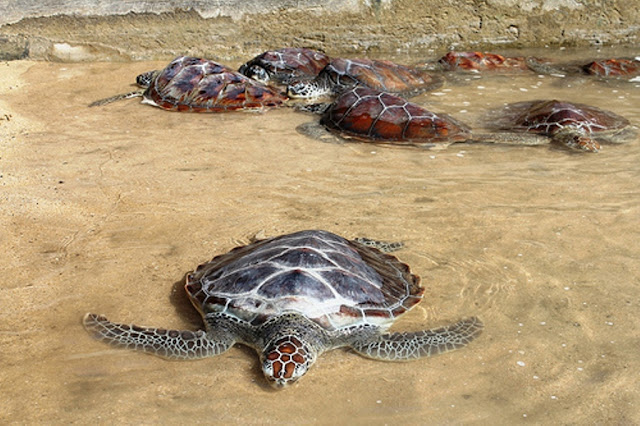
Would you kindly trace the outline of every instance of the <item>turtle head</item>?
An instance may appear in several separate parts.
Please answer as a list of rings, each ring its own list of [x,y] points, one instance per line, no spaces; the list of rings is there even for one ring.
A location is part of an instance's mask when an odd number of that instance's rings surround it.
[[[323,87],[318,80],[297,80],[290,83],[287,88],[287,95],[292,98],[315,98],[323,96],[329,94],[329,90]]]
[[[315,352],[310,349],[310,347],[294,336],[289,335],[274,340],[268,344],[262,354],[262,368],[265,376],[270,383],[277,388],[282,388],[295,382],[306,373],[315,360]]]
[[[269,83],[270,77],[266,69],[258,65],[253,65],[248,67],[244,66],[239,69],[239,72],[243,74],[248,77],[258,81],[264,84]]]
[[[141,74],[136,77],[136,84],[141,87],[143,88],[147,88],[151,85],[152,81],[156,78],[159,73],[158,69],[153,71],[149,71]]]

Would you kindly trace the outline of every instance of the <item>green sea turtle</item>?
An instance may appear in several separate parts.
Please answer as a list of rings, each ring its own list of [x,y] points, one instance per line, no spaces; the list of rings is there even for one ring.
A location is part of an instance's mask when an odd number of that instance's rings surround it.
[[[290,83],[286,93],[293,98],[317,98],[334,95],[344,90],[357,86],[363,86],[404,96],[413,96],[426,91],[434,89],[442,84],[442,79],[430,75],[424,71],[384,60],[334,58],[313,80],[305,79],[297,80]]]
[[[635,134],[628,120],[612,112],[599,109],[588,105],[554,100],[542,100],[514,103],[490,112],[485,120],[491,133],[475,133],[465,124],[446,114],[436,113],[398,96],[359,86],[343,91],[332,103],[316,104],[297,108],[321,114],[320,123],[310,122],[298,126],[298,131],[313,138],[327,142],[341,142],[342,138],[361,141],[397,145],[412,145],[426,147],[443,147],[456,142],[522,145],[540,145],[554,142],[579,151],[596,152],[600,150],[600,142],[622,143],[631,139]]]
[[[600,142],[619,143],[625,142],[635,135],[627,119],[612,112],[604,110],[585,104],[554,100],[536,100],[509,104],[492,113],[493,117],[490,121],[490,127],[496,130],[544,135],[549,137],[554,141],[573,149],[589,152],[598,152],[600,148]]]
[[[94,102],[90,106],[104,105],[122,99],[143,96],[143,103],[153,105],[167,110],[201,112],[219,112],[246,109],[260,109],[280,106],[287,100],[286,96],[263,84],[247,77],[225,66],[213,61],[201,58],[182,56],[175,58],[164,70],[146,72],[137,76],[136,83],[144,89],[104,99]]]
[[[254,348],[259,353],[264,374],[271,384],[279,388],[294,382],[305,374],[323,352],[340,347],[348,347],[366,357],[389,361],[404,361],[439,354],[465,346],[481,333],[483,325],[479,318],[473,317],[436,329],[412,332],[387,332],[390,325],[422,299],[424,290],[419,284],[420,278],[410,272],[409,267],[393,256],[382,252],[373,240],[350,241],[328,231],[308,230],[259,241],[232,250],[200,266],[187,276],[185,289],[193,305],[203,317],[205,330],[195,331],[169,330],[114,323],[101,316],[89,313],[84,318],[84,326],[90,334],[112,346],[135,349],[172,359],[197,359],[221,354],[239,342]]]
[[[259,55],[242,65],[238,71],[246,76],[266,84],[277,86],[286,86],[292,81],[298,79],[314,79],[324,67],[329,63],[330,59],[325,53],[316,50],[305,48],[288,47],[280,49],[267,51]]]

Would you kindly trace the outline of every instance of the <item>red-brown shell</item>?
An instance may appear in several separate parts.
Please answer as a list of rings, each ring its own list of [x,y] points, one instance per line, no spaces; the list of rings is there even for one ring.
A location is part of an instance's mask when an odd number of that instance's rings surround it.
[[[371,88],[386,92],[406,94],[415,94],[432,89],[441,82],[426,72],[385,60],[353,59],[334,58],[325,68],[322,72],[337,86],[350,87],[357,85],[364,85]]]
[[[583,68],[586,73],[603,77],[632,77],[640,75],[640,61],[631,59],[617,58],[612,58],[610,59],[596,60],[585,65]]]
[[[251,78],[256,78],[256,72],[263,70],[270,80],[277,84],[287,84],[295,79],[312,79],[316,77],[325,66],[329,63],[330,59],[325,53],[315,50],[307,48],[286,47],[281,49],[267,51],[257,56],[240,67],[239,72]]]
[[[590,133],[621,129],[629,125],[629,120],[612,112],[603,110],[589,105],[552,100],[536,100],[509,104],[508,109],[508,115],[504,118],[510,122],[506,127],[512,130],[551,135],[560,130],[569,127],[583,130]]]
[[[470,139],[470,132],[467,126],[445,114],[437,114],[397,96],[365,87],[356,87],[341,94],[323,115],[321,122],[329,129],[344,135],[362,140],[395,142],[399,143],[406,142],[413,144],[463,141]]]
[[[513,70],[520,71],[529,70],[524,57],[506,57],[495,53],[471,51],[462,52],[450,51],[438,60],[439,63],[448,70],[483,71],[490,70],[494,71],[498,70],[509,71]]]
[[[144,93],[145,101],[168,110],[202,112],[218,112],[242,109],[255,109],[280,106],[287,98],[272,89],[222,65],[210,60],[199,58],[182,56],[173,60],[166,68],[162,70]]]

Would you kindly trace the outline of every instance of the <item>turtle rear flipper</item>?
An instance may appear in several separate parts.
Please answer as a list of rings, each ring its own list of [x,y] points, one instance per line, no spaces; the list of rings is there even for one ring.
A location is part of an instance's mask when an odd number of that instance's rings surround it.
[[[435,329],[414,332],[400,333],[390,333],[359,340],[351,344],[352,348],[361,355],[378,360],[391,361],[403,361],[432,356],[461,348],[468,344],[481,334],[484,325],[478,317],[472,317],[460,321],[454,324]]]
[[[389,253],[394,252],[403,248],[405,243],[399,242],[392,242],[376,240],[364,237],[358,237],[353,240],[357,242],[368,247],[372,247],[377,249],[385,253]]]
[[[114,323],[110,321],[105,317],[90,313],[87,313],[83,319],[83,324],[86,330],[95,338],[115,347],[138,350],[168,359],[197,359],[218,355],[228,350],[236,342],[232,337],[212,339],[204,331],[170,330]]]

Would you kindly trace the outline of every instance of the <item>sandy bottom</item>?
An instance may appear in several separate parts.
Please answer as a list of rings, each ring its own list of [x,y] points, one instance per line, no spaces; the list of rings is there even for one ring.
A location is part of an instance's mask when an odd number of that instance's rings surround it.
[[[68,64],[13,62],[0,64],[0,238],[2,279],[0,293],[1,423],[263,423],[304,422],[373,424],[486,422],[511,425],[524,419],[535,423],[640,423],[640,296],[640,141],[606,146],[599,155],[578,154],[550,145],[527,147],[456,144],[442,150],[380,146],[361,143],[327,144],[298,134],[295,127],[315,118],[286,109],[258,113],[190,114],[170,113],[129,100],[99,108],[86,108],[94,100],[129,90],[136,74],[165,64],[153,63]],[[171,362],[138,353],[112,349],[90,338],[79,323],[87,311],[105,314],[112,320],[173,328],[199,329],[201,322],[180,288],[186,272],[258,234],[266,237],[308,228],[324,228],[350,238],[360,236],[403,241],[407,247],[397,255],[423,277],[425,300],[395,324],[394,330],[420,330],[476,314],[485,322],[485,334],[465,349],[435,358],[397,364],[372,361],[340,349],[323,355],[305,378],[289,390],[273,391],[265,385],[254,351],[240,346],[217,358],[190,362]],[[640,123],[639,85],[533,76],[468,77],[414,100],[477,126],[484,111],[506,102],[553,97],[598,105]]]

